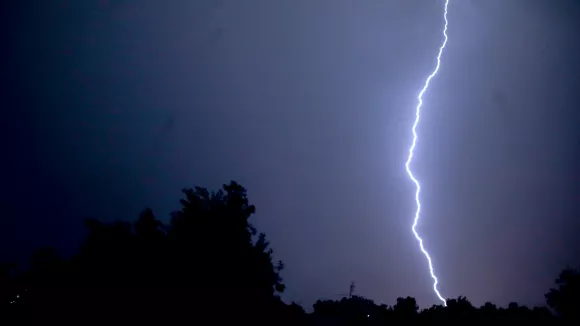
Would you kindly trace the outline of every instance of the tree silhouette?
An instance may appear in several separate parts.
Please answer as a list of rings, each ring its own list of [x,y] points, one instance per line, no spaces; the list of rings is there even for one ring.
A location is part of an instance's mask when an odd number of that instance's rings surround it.
[[[345,297],[338,301],[328,300],[319,300],[313,305],[314,311],[314,316],[318,323],[326,322],[335,323],[339,323],[345,325],[363,325],[383,323],[391,319],[390,313],[393,311],[385,305],[377,306],[372,300],[359,296],[354,296],[347,298]]]
[[[219,292],[220,296],[226,294],[234,300],[241,300],[245,303],[260,302],[271,300],[285,289],[279,274],[283,267],[281,261],[274,265],[272,261],[272,251],[264,233],[259,234],[249,221],[256,208],[248,202],[246,190],[240,185],[232,181],[229,185],[224,185],[223,189],[209,194],[206,188],[183,189],[186,198],[181,200],[182,209],[173,213],[168,235],[174,259],[172,269],[181,275],[176,279],[185,280],[186,284],[193,286],[205,296],[211,296]],[[194,257],[194,261],[185,258],[187,257]]]
[[[404,298],[398,297],[395,306],[394,304],[393,310],[397,320],[402,320],[411,321],[415,319],[419,311],[419,307],[416,302],[415,298],[409,297]]]
[[[472,321],[476,318],[475,314],[476,310],[471,303],[465,296],[460,296],[456,299],[449,299],[446,301],[447,305],[448,314],[453,316],[453,319],[456,321],[467,322]]]
[[[490,302],[486,302],[483,306],[480,307],[479,312],[479,318],[483,321],[487,322],[491,322],[497,320],[498,318],[498,307]]]
[[[0,265],[0,317],[5,324],[57,324],[62,325],[111,324],[159,324],[168,325],[190,323],[206,324],[301,325],[403,325],[464,324],[504,322],[515,324],[533,324],[556,325],[561,322],[578,324],[580,274],[575,270],[565,269],[556,281],[557,287],[546,294],[547,303],[559,316],[554,316],[549,309],[542,307],[529,308],[513,302],[503,309],[488,302],[478,309],[464,296],[447,299],[447,306],[437,305],[420,310],[414,297],[398,297],[394,306],[378,305],[372,300],[360,296],[331,300],[319,300],[313,306],[313,313],[307,314],[299,304],[285,304],[280,297],[285,288],[280,273],[283,268],[282,262],[273,263],[273,252],[264,233],[260,233],[249,221],[256,209],[249,202],[245,189],[234,181],[213,192],[197,187],[184,189],[180,209],[172,213],[168,224],[158,220],[151,209],[145,209],[134,222],[120,222],[104,223],[95,219],[85,220],[88,232],[77,253],[71,257],[63,257],[49,247],[39,249],[31,256],[28,270],[20,272],[15,264]]]
[[[580,273],[577,269],[567,268],[561,272],[556,280],[557,288],[550,289],[545,295],[548,305],[564,318],[566,320],[572,322],[580,322]]]
[[[478,308],[473,306],[467,298],[462,296],[447,300],[447,306],[436,305],[420,311],[413,297],[398,298],[396,304],[391,307],[384,305],[377,306],[373,301],[358,296],[351,298],[344,298],[338,301],[326,300],[319,300],[313,305],[314,311],[310,317],[314,325],[432,325],[444,323],[461,325],[478,323],[487,324],[494,322],[508,322],[517,324],[530,323],[545,325],[557,325],[558,321],[547,308],[541,307],[530,308],[512,303],[506,308],[498,308],[489,302]]]
[[[288,311],[278,296],[284,289],[280,273],[284,264],[272,262],[273,252],[264,233],[258,233],[249,221],[256,208],[248,202],[245,189],[234,181],[211,194],[206,188],[183,189],[184,197],[181,201],[181,209],[173,213],[169,225],[165,225],[155,217],[151,209],[145,209],[134,223],[124,222],[104,223],[94,219],[85,220],[88,233],[77,254],[66,260],[49,248],[40,249],[31,257],[30,271],[20,274],[16,281],[10,278],[5,267],[1,270],[0,281],[3,286],[2,300],[6,303],[13,292],[28,290],[27,307],[29,316],[38,316],[44,323],[48,320],[64,323],[85,323],[89,315],[95,320],[113,318],[130,322],[177,321],[186,316],[190,320],[213,313],[212,323],[234,317],[241,322],[246,317],[262,316],[266,318],[274,313],[298,314],[296,307]],[[224,300],[231,302],[228,309],[233,314],[222,314]]]

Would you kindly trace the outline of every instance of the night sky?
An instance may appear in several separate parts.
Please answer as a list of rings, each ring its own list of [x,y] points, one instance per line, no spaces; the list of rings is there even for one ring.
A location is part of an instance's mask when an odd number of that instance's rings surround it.
[[[286,299],[296,301],[308,308],[317,298],[338,299],[355,280],[357,294],[391,305],[398,296],[415,296],[422,308],[439,302],[432,291],[427,265],[410,230],[414,208],[414,188],[404,170],[417,95],[434,66],[441,39],[443,0],[354,0],[92,1],[15,1],[0,4],[0,109],[0,258],[23,258],[37,245],[52,244],[66,252],[73,250],[83,234],[82,218],[134,220],[147,205],[163,220],[178,206],[182,187],[199,185],[214,189],[233,179],[244,185],[258,210],[253,223],[269,237],[277,259],[285,261]],[[501,306],[513,301],[529,305],[544,304],[544,295],[562,268],[579,263],[580,208],[580,59],[580,3],[572,0],[452,0],[449,6],[449,42],[442,59],[441,70],[426,94],[413,169],[422,182],[423,217],[419,229],[432,256],[444,297],[465,296],[478,306],[489,300]]]

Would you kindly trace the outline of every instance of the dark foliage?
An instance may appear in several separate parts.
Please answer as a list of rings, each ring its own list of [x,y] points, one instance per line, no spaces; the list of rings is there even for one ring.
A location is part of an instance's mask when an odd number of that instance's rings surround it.
[[[570,268],[565,268],[560,274],[557,280],[556,279],[557,288],[551,290],[545,295],[548,305],[553,309],[564,319],[577,325],[580,325],[580,271]]]
[[[546,294],[547,304],[555,313],[546,308],[538,307],[532,309],[513,303],[506,308],[499,308],[489,302],[477,309],[464,297],[447,300],[447,307],[435,306],[421,311],[413,297],[398,298],[394,306],[378,305],[371,300],[356,295],[336,301],[328,300],[316,301],[311,314],[306,314],[301,305],[283,303],[279,296],[285,289],[279,272],[284,268],[282,262],[274,263],[265,234],[257,232],[249,220],[256,208],[249,203],[244,187],[232,182],[215,193],[200,187],[185,189],[180,210],[172,213],[168,225],[159,221],[150,209],[145,209],[134,223],[123,222],[105,223],[92,219],[85,221],[89,232],[83,244],[72,258],[64,258],[50,248],[39,249],[30,259],[30,268],[26,271],[19,271],[16,264],[0,264],[0,320],[6,324],[113,325],[146,323],[167,325],[192,323],[203,324],[334,325],[394,325],[452,323],[458,324],[502,322],[548,324],[580,324],[580,272],[570,269],[564,270],[556,281],[557,287]]]
[[[323,325],[436,325],[440,323],[466,325],[478,323],[485,324],[491,324],[495,322],[524,323],[532,323],[542,325],[553,325],[562,324],[563,321],[555,316],[546,308],[537,307],[532,309],[520,306],[515,303],[510,304],[508,308],[498,308],[489,302],[479,308],[474,307],[465,297],[447,300],[447,307],[436,305],[420,311],[414,298],[398,298],[396,304],[391,307],[384,305],[376,305],[372,301],[356,296],[338,301],[317,301],[314,305],[314,316],[317,323]]]
[[[215,323],[260,319],[285,308],[277,295],[285,289],[279,274],[283,264],[272,263],[272,253],[264,234],[259,234],[249,221],[256,208],[248,202],[245,189],[234,181],[212,194],[203,188],[185,189],[180,210],[173,213],[169,225],[165,225],[155,218],[151,210],[146,209],[134,223],[121,222],[106,224],[93,219],[86,221],[89,233],[78,253],[70,259],[63,259],[50,249],[39,250],[31,259],[31,269],[15,278],[8,275],[8,269],[2,269],[1,281],[8,293],[3,296],[13,315],[30,321],[78,324],[110,322],[128,323],[157,321],[166,323],[187,320]],[[224,298],[228,298],[228,313],[224,313]]]

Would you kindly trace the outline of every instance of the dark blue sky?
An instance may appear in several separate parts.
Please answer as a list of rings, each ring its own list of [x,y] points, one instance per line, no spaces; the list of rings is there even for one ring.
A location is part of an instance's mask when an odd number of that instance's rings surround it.
[[[246,186],[257,209],[254,223],[269,236],[277,257],[286,263],[287,298],[309,306],[316,298],[338,298],[355,279],[358,294],[392,305],[397,296],[415,296],[423,307],[437,302],[425,262],[410,231],[414,209],[413,187],[404,170],[417,94],[433,67],[441,37],[443,0],[197,1],[51,1],[4,1],[0,11],[2,43],[1,69],[0,257],[20,257],[35,247],[49,243],[69,251],[82,236],[81,219],[90,215],[104,220],[133,219],[148,205],[163,219],[177,206],[181,188],[195,184],[215,188],[233,178]],[[526,304],[539,304],[561,268],[578,263],[579,167],[580,44],[575,41],[580,25],[580,7],[571,0],[546,1],[532,0],[452,0],[449,9],[449,39],[439,75],[433,80],[425,101],[414,168],[423,185],[423,219],[419,228],[434,259],[442,293],[447,297],[465,295],[477,305],[489,301],[504,305],[513,300]]]

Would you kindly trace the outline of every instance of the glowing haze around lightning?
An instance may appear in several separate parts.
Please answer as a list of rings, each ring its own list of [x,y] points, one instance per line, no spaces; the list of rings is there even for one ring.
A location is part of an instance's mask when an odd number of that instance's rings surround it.
[[[413,174],[410,168],[410,164],[412,160],[417,141],[417,134],[416,129],[419,123],[421,108],[423,104],[423,96],[429,86],[431,79],[435,77],[438,72],[440,67],[441,57],[448,40],[447,31],[448,22],[447,17],[447,12],[449,0],[445,0],[443,17],[444,19],[444,26],[443,33],[444,39],[437,56],[437,64],[434,70],[427,78],[424,85],[417,98],[418,102],[416,109],[416,116],[412,128],[413,139],[409,151],[409,155],[405,165],[406,170],[410,178],[416,187],[415,197],[416,205],[416,210],[412,226],[412,231],[419,244],[420,249],[427,259],[430,273],[433,280],[433,290],[437,296],[443,303],[446,307],[446,301],[442,296],[437,288],[438,280],[435,274],[432,262],[432,259],[423,244],[423,240],[419,235],[416,228],[420,219],[421,205],[419,197],[421,189],[420,183]]]

